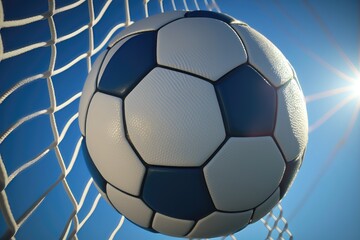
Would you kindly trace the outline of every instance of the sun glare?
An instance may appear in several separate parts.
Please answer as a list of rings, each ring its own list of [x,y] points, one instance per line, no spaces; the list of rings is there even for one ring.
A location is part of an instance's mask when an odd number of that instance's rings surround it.
[[[354,96],[360,99],[360,79],[354,83],[352,89],[352,93],[353,91]]]

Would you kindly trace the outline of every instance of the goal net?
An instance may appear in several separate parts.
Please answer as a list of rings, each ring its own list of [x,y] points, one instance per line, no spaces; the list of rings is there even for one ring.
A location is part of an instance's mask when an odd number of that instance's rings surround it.
[[[49,0],[20,1],[0,0],[0,210],[0,239],[45,239],[50,236],[61,239],[76,239],[86,236],[83,232],[92,230],[93,226],[100,226],[93,239],[117,238],[122,239],[136,239],[127,231],[143,231],[130,224],[125,218],[114,211],[99,194],[85,166],[82,156],[79,152],[83,139],[78,128],[77,120],[78,116],[77,110],[83,84],[94,60],[106,46],[112,36],[137,20],[160,12],[178,10],[207,10],[220,12],[221,1],[209,0],[177,0],[139,1],[121,0],[107,1],[85,0],[61,1]],[[293,239],[280,204],[256,224],[264,223],[265,236],[259,236],[260,239]],[[223,238],[236,239],[237,233]]]

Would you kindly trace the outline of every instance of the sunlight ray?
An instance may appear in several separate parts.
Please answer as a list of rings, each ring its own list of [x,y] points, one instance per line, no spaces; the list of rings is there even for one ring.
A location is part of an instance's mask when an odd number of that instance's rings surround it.
[[[358,43],[358,47],[357,45],[358,49],[358,66],[360,70],[360,41]],[[360,40],[360,35],[360,31],[358,31],[358,40]],[[359,78],[359,82],[360,80],[360,74],[358,76]]]
[[[359,40],[358,47],[358,64],[360,70],[360,42]],[[358,31],[358,38],[360,41],[360,31]],[[360,73],[359,75],[359,80],[360,78]]]
[[[353,111],[352,115],[350,119],[349,124],[341,138],[334,147],[329,155],[322,165],[319,172],[307,191],[306,191],[298,205],[294,208],[293,212],[289,215],[288,221],[292,221],[302,209],[311,196],[318,185],[320,181],[325,174],[330,168],[334,161],[337,154],[348,140],[351,134],[352,133],[356,123],[359,118],[360,108],[360,101],[359,101]]]
[[[310,13],[315,19],[318,24],[331,44],[337,51],[341,57],[352,71],[355,75],[356,75],[360,74],[359,70],[357,68],[347,55],[340,46],[327,26],[320,16],[317,12],[315,8],[310,4],[308,0],[303,0],[304,4]]]
[[[333,66],[306,46],[295,36],[284,27],[282,22],[276,20],[274,16],[267,11],[267,9],[263,6],[261,2],[257,1],[255,1],[255,2],[268,17],[271,18],[274,23],[276,22],[276,26],[283,32],[284,32],[286,37],[300,48],[302,49],[304,53],[305,53],[314,60],[321,64],[324,67],[330,71],[341,79],[347,82],[354,83],[355,79]],[[286,16],[290,14],[285,14],[285,16],[291,23],[292,21]],[[280,12],[284,15],[282,11]]]
[[[306,34],[306,30],[305,29],[293,16],[293,14],[290,14],[286,8],[283,5],[280,0],[275,0],[274,3],[274,4],[282,14],[283,15],[288,19],[295,28],[297,32],[298,31],[300,30],[302,33]]]
[[[342,93],[352,91],[353,87],[351,86],[345,86],[347,87],[343,87],[329,90],[313,94],[305,97],[306,103],[308,103],[325,98],[341,94]]]
[[[313,124],[309,126],[309,133],[313,132],[313,131],[321,126],[328,120],[337,112],[341,109],[353,99],[357,96],[351,95],[345,98],[340,102],[332,108],[327,112],[319,119]]]
[[[356,80],[335,67],[330,64],[318,55],[316,54],[312,51],[304,46],[302,48],[308,55],[319,63],[324,67],[326,68],[339,77],[339,78],[351,83],[355,83]]]

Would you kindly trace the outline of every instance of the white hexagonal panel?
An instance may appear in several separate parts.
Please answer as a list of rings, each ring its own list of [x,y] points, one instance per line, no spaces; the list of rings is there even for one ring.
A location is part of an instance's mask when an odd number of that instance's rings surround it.
[[[98,92],[94,96],[91,102],[87,118],[86,138],[86,142],[89,153],[95,165],[106,181],[118,188],[133,195],[139,195],[142,182],[145,172],[145,168],[132,149],[129,145],[125,136],[123,124],[122,103],[121,99]]]
[[[302,89],[300,83],[298,79],[297,74],[294,68],[291,64],[290,62],[288,63],[291,68],[293,73],[293,77],[297,84],[301,92],[302,92]]]
[[[186,234],[190,231],[194,224],[194,221],[179,219],[169,217],[159,213],[156,213],[153,220],[152,227],[157,231],[167,235],[180,237],[185,235]]]
[[[93,182],[92,182],[97,190],[109,205],[111,205],[110,201],[109,201],[108,197],[96,183],[94,180]]]
[[[306,103],[304,97],[295,80],[291,80],[289,83],[281,87],[278,91],[278,107],[277,118],[274,135],[278,142],[284,154],[287,161],[291,161],[297,158],[299,154],[303,152],[307,144],[308,140],[308,120],[307,116]]]
[[[234,30],[224,22],[210,18],[185,18],[174,21],[159,30],[158,37],[157,52],[158,64],[182,70],[196,74],[211,80],[215,81],[231,70],[247,61],[247,56],[243,45],[240,39]]]
[[[237,213],[229,213],[215,212],[198,221],[194,229],[185,237],[192,238],[209,238],[217,236],[226,236],[235,232],[246,226],[249,222],[253,211],[250,210],[245,212]]]
[[[108,198],[114,207],[128,219],[145,228],[149,228],[151,224],[151,220],[153,213],[153,211],[145,205],[145,203],[140,199],[126,194],[120,191],[112,186],[108,184],[106,186],[106,190]]]
[[[277,188],[277,190],[263,203],[255,209],[252,219],[252,222],[255,222],[259,220],[263,217],[269,212],[270,212],[272,208],[274,208],[279,201],[280,199],[280,188]]]
[[[153,165],[174,166],[199,166],[207,160],[225,138],[225,131],[219,106],[213,86],[210,83],[189,75],[161,68],[155,68],[145,77],[125,99],[125,114],[128,133],[130,139],[139,153],[146,162]]]
[[[249,60],[249,63],[257,69],[261,74],[265,76],[267,80],[277,87],[282,85],[293,77],[292,70],[288,63],[288,61],[282,53],[274,44],[261,34],[255,30],[248,26],[234,24],[232,25],[239,34],[245,45]]]
[[[83,88],[82,95],[80,99],[79,110],[79,125],[82,135],[85,135],[85,127],[86,117],[91,98],[96,90],[97,78],[98,73],[101,66],[104,58],[106,54],[106,51],[103,51],[98,57],[95,62],[92,66],[90,73],[89,73]]]
[[[277,146],[271,137],[251,137],[247,138],[230,138],[209,163],[205,166],[204,171],[206,181],[210,194],[217,209],[224,211],[243,211],[251,209],[255,207],[267,199],[275,190],[278,186],[282,178],[285,168],[285,163]]]
[[[184,11],[170,11],[172,12],[168,12],[151,16],[147,18],[142,19],[127,27],[113,38],[110,42],[109,46],[111,47],[117,42],[127,36],[137,33],[147,31],[152,31],[157,30],[161,27],[170,22],[180,18],[185,17],[184,16],[186,12]]]

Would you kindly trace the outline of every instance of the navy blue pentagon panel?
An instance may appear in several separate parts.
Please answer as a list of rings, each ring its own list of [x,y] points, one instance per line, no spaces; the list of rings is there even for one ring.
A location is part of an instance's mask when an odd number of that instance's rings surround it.
[[[234,69],[216,82],[215,87],[219,100],[220,107],[222,110],[226,130],[230,136],[239,137],[262,136],[268,136],[272,135],[275,121],[276,107],[276,91],[255,69],[248,65],[244,64]]]
[[[99,188],[105,193],[106,193],[106,181],[98,170],[93,161],[88,151],[86,144],[85,145],[86,140],[85,137],[84,140],[82,142],[82,146],[81,146],[85,162],[88,168],[93,179]]]
[[[187,12],[185,15],[185,17],[203,17],[216,19],[227,23],[229,24],[235,20],[235,19],[227,15],[218,13],[217,12],[213,12],[200,10],[201,11],[195,11]]]
[[[198,220],[214,211],[215,209],[206,186],[205,180],[203,176],[202,169],[198,168],[161,167],[150,167],[145,178],[142,196],[143,200],[147,203],[149,207],[160,213],[171,217],[189,220]]]
[[[279,185],[280,189],[280,199],[283,198],[283,197],[288,190],[291,184],[296,176],[296,172],[299,170],[302,162],[302,159],[298,159],[288,162],[286,162],[286,166],[284,174],[282,180]]]
[[[156,66],[156,40],[157,32],[153,31],[149,32],[145,32],[137,35],[131,38],[122,45],[112,57],[105,69],[98,86],[98,89],[103,92],[123,98],[131,91],[142,78]]]

